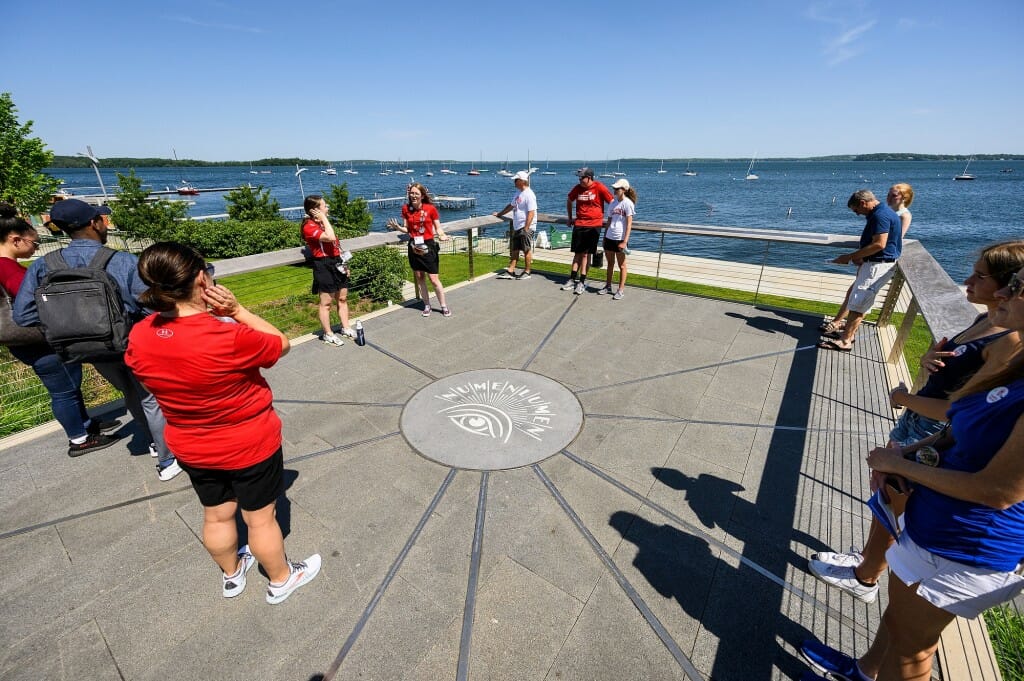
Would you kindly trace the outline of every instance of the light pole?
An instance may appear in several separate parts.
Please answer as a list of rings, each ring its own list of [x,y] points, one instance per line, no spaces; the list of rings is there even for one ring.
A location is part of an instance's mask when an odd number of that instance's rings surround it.
[[[307,168],[300,168],[298,164],[296,164],[296,170],[295,175],[298,179],[299,184],[300,188],[300,193],[304,202],[305,196],[301,176],[301,174],[307,170]]]
[[[99,160],[95,156],[90,146],[86,145],[87,153],[78,153],[75,155],[87,158],[91,161],[93,167],[103,195],[105,204],[108,198],[107,192],[103,183],[98,167]]]

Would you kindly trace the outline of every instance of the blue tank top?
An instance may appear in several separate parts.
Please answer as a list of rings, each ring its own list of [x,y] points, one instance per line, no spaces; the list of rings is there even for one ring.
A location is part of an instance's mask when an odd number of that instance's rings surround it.
[[[1011,332],[1008,330],[962,343],[949,339],[942,347],[942,351],[951,351],[958,353],[944,360],[945,365],[941,370],[930,375],[928,380],[917,394],[923,397],[946,399],[954,392],[963,386],[981,367],[984,363],[983,351],[987,345]],[[979,316],[961,335],[987,317],[987,313]]]
[[[1002,571],[1013,571],[1024,559],[1024,500],[1004,510],[953,498],[918,484],[908,502],[905,514],[906,530],[913,541],[930,552],[960,563]],[[941,455],[940,467],[959,471],[976,472],[984,468],[1004,444],[1018,421],[1024,414],[1024,378],[1008,385],[965,396],[952,404],[949,413],[952,434],[956,443]]]

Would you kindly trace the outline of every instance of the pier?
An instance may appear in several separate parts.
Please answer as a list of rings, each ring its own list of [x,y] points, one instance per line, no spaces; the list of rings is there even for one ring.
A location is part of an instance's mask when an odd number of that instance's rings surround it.
[[[476,197],[463,197],[443,195],[434,195],[430,197],[432,202],[438,209],[459,210],[471,208],[476,206]],[[376,209],[386,209],[399,207],[407,200],[405,196],[396,196],[398,197],[368,198],[364,199],[369,207]]]

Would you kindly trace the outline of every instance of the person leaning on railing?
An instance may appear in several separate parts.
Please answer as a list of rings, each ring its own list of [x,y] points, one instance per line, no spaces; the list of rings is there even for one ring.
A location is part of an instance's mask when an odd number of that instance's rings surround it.
[[[984,366],[965,387],[952,394],[948,431],[908,447],[882,447],[871,450],[866,459],[876,485],[893,475],[913,483],[898,540],[885,554],[890,565],[889,602],[872,645],[858,660],[813,639],[800,646],[803,657],[832,678],[863,679],[928,679],[941,632],[957,616],[975,618],[988,608],[1013,599],[1024,591],[1024,448],[1024,353],[1018,352],[1007,365],[994,371]],[[995,295],[999,302],[991,314],[993,324],[1019,333],[1024,331],[1024,268],[1019,269]],[[939,458],[930,465],[913,459],[926,443],[935,448]]]

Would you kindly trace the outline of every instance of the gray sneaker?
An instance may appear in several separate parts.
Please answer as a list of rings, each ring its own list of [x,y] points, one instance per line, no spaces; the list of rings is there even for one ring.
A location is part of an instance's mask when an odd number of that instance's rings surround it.
[[[611,294],[612,290],[610,286],[606,286],[597,291],[597,295],[602,295]]]
[[[530,279],[532,275],[529,271],[524,271],[514,277],[518,280],[525,280]]]
[[[496,276],[497,279],[501,279],[508,280],[516,278],[516,276],[511,272],[507,270],[504,270]]]
[[[809,564],[810,572],[821,581],[834,586],[848,593],[864,603],[873,603],[878,596],[879,587],[877,583],[869,586],[863,584],[856,578],[853,566],[837,566],[811,560]]]
[[[569,291],[574,289],[577,285],[574,280],[570,279],[564,284],[560,288],[560,290],[565,291]]]
[[[267,587],[266,601],[271,604],[277,604],[288,598],[292,592],[311,581],[319,573],[321,566],[321,555],[314,554],[300,562],[289,562],[290,572],[289,576],[283,584],[277,585],[272,583]]]
[[[574,292],[575,295],[583,295],[586,291],[586,285],[582,282],[578,282],[575,287]]]
[[[623,298],[624,294],[623,290],[620,287],[612,297],[613,300],[620,300]]]
[[[222,594],[226,598],[232,598],[239,595],[244,591],[246,584],[246,573],[254,566],[257,561],[249,550],[248,544],[239,549],[237,554],[239,558],[239,567],[233,575],[222,574],[223,586]]]

